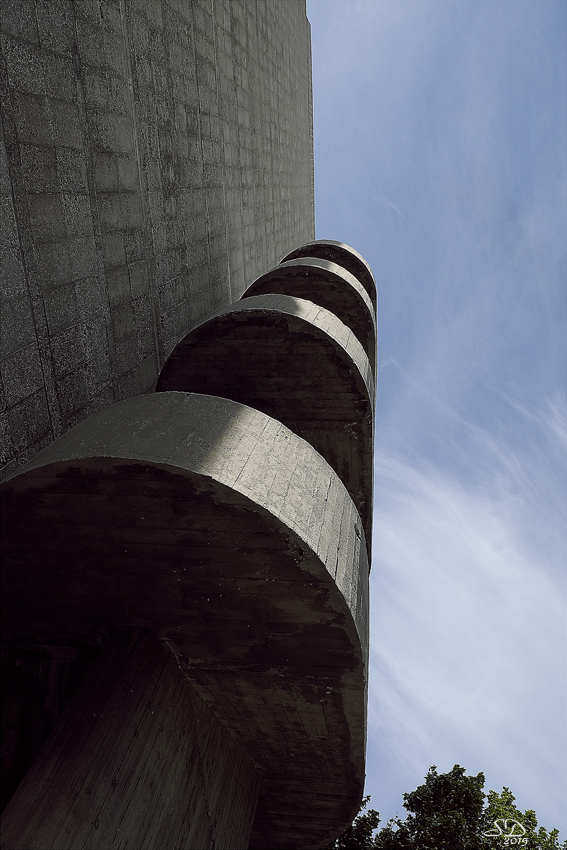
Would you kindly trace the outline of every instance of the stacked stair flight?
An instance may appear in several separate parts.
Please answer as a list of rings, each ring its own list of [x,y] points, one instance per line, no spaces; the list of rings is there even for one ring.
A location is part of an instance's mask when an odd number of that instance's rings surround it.
[[[162,367],[155,393],[128,398],[90,416],[50,444],[3,483],[4,635],[6,641],[67,648],[93,647],[93,662],[5,809],[2,845],[6,848],[294,848],[321,848],[345,829],[358,810],[364,787],[368,658],[368,581],[371,551],[374,402],[376,366],[376,286],[371,271],[358,252],[339,242],[317,241],[298,248],[251,284],[240,300],[219,311],[181,338]]]

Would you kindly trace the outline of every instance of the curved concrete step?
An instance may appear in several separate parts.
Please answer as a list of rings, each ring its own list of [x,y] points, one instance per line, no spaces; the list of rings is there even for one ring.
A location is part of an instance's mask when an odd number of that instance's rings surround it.
[[[368,358],[353,332],[331,312],[307,300],[284,295],[270,294],[243,299],[229,306],[192,331],[177,345],[162,369],[155,391],[178,391],[204,393],[230,398],[253,407],[280,421],[312,445],[340,476],[362,517],[368,546],[370,547],[372,518],[373,378]]]
[[[242,298],[271,293],[278,293],[306,299],[323,307],[332,312],[353,331],[366,352],[374,375],[376,374],[376,324],[373,305],[367,292],[357,278],[341,266],[326,260],[307,257],[284,262],[273,268],[260,277],[245,291]]]
[[[370,297],[375,309],[377,303],[376,284],[371,270],[368,264],[357,251],[344,243],[332,240],[317,240],[293,250],[285,256],[281,262],[304,257],[313,257],[327,260],[342,266],[357,278],[364,287]]]
[[[4,628],[8,638],[69,646],[131,628],[149,631],[172,649],[181,668],[224,727],[268,775],[260,796],[251,847],[304,847],[307,833],[317,846],[354,816],[364,782],[365,723],[368,629],[368,564],[359,514],[340,479],[312,447],[279,422],[254,409],[223,398],[182,393],[161,393],[128,399],[91,416],[58,439],[3,484]]]

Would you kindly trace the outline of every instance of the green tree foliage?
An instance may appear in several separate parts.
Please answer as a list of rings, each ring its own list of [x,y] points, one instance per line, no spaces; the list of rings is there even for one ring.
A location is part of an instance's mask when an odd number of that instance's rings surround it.
[[[435,765],[430,768],[423,784],[413,792],[404,794],[404,807],[409,812],[404,822],[397,817],[390,820],[377,836],[375,846],[376,850],[482,850],[483,846],[479,825],[482,819],[484,799],[483,787],[485,779],[481,772],[476,776],[465,776],[465,769],[456,764],[449,773],[438,775]]]
[[[536,813],[532,810],[527,810],[523,814],[515,805],[515,798],[508,788],[504,787],[500,795],[494,791],[489,791],[487,797],[487,806],[484,813],[485,821],[483,832],[495,832],[495,823],[499,822],[501,829],[504,821],[508,821],[508,828],[504,829],[504,833],[514,831],[518,841],[511,843],[511,836],[505,837],[485,837],[485,847],[495,850],[506,847],[519,847],[528,850],[566,850],[567,842],[559,843],[559,832],[556,828],[549,832],[543,827],[538,827]],[[526,830],[522,835],[521,828],[514,828],[511,821],[515,821]]]
[[[332,843],[325,850],[501,850],[514,847],[529,850],[567,850],[567,841],[560,844],[558,830],[549,831],[542,827],[538,828],[536,814],[531,810],[522,813],[515,805],[515,798],[505,786],[500,794],[490,790],[486,796],[483,791],[485,777],[481,772],[476,776],[466,776],[464,768],[456,765],[447,774],[438,774],[435,765],[430,768],[423,784],[414,791],[403,795],[403,804],[408,813],[406,819],[393,818],[376,834],[380,814],[372,809],[365,813],[370,797],[363,798],[359,815],[345,832]]]
[[[350,827],[332,843],[328,844],[325,850],[373,850],[376,846],[373,834],[380,821],[379,814],[376,810],[372,809],[365,813],[363,813],[367,806],[371,796],[368,796],[363,798],[359,811],[359,815],[355,819]]]

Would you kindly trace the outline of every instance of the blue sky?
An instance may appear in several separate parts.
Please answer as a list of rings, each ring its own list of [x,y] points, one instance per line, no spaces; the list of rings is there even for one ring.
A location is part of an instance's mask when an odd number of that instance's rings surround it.
[[[567,2],[554,0],[307,0],[313,45],[316,217],[317,238],[338,239],[354,246],[372,266],[379,292],[379,375],[375,472],[375,516],[367,789],[383,820],[402,810],[402,792],[414,790],[433,763],[443,772],[459,762],[470,773],[485,772],[486,790],[510,787],[521,809],[534,808],[540,823],[567,838],[566,610],[567,494]]]

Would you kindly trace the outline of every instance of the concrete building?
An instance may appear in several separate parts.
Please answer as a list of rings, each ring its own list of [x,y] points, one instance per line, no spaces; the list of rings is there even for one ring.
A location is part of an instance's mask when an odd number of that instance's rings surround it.
[[[356,812],[364,785],[374,390],[376,349],[376,287],[369,267],[354,250],[337,242],[314,241],[310,33],[303,0],[52,0],[4,0],[2,19],[2,243],[3,601],[3,806],[3,848],[297,848],[322,846],[342,831]]]

